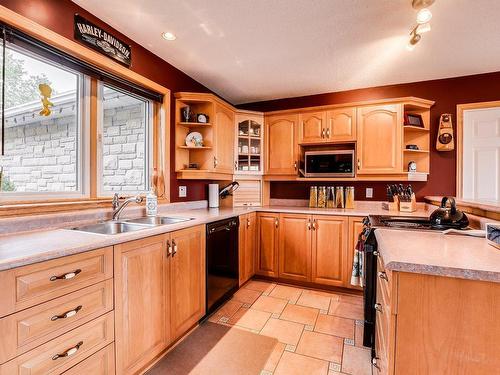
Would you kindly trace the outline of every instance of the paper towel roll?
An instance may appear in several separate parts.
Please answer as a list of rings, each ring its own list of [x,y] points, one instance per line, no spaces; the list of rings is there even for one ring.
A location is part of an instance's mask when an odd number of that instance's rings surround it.
[[[217,184],[209,184],[208,187],[209,192],[208,195],[209,204],[209,208],[218,208],[219,206],[219,185]]]

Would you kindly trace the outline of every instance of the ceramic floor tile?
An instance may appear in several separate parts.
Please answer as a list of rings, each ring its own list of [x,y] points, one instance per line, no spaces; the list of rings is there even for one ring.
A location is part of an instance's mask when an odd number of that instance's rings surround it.
[[[229,300],[220,308],[215,312],[212,315],[208,320],[211,322],[217,322],[219,319],[224,318],[229,318],[231,317],[241,308],[243,304],[241,302],[233,300]]]
[[[350,303],[352,304],[363,305],[363,296],[351,295],[344,295],[343,293],[340,297],[339,301],[342,302]]]
[[[287,304],[287,301],[283,299],[266,296],[260,296],[253,304],[251,307],[253,309],[269,312],[275,314],[280,314],[283,310]]]
[[[353,304],[344,302],[340,302],[332,301],[330,305],[329,314],[341,317],[352,319],[360,320],[364,318],[363,306],[358,304]]]
[[[342,338],[320,333],[304,331],[302,335],[296,350],[296,353],[305,355],[319,359],[325,360],[330,362],[341,363],[342,357],[343,340]]]
[[[314,331],[346,338],[354,339],[354,320],[328,315],[319,315],[315,326]]]
[[[241,308],[229,319],[228,323],[234,325],[252,330],[260,331],[265,325],[271,315],[270,313],[251,309]]]
[[[327,375],[328,371],[328,362],[321,360],[304,356],[294,353],[288,352],[284,352],[282,356],[274,373],[274,375],[305,375],[303,374],[312,375]]]
[[[344,349],[342,363],[342,372],[347,374],[358,375],[372,375],[371,366],[371,358],[370,349],[364,349],[354,346],[345,346]]]
[[[318,309],[297,305],[288,304],[285,308],[281,314],[280,319],[291,321],[311,326],[315,324],[319,311]]]
[[[324,295],[321,295],[307,291],[304,291],[301,295],[297,302],[298,306],[299,305],[315,308],[322,310],[328,310],[330,305],[331,298]]]
[[[356,324],[355,327],[355,346],[364,348],[363,343],[363,333],[364,326],[359,324]]]
[[[274,348],[272,353],[270,355],[264,367],[263,371],[268,371],[272,373],[275,369],[284,351],[286,344],[278,342]]]
[[[262,292],[266,292],[268,293],[272,291],[272,290],[276,285],[276,283],[266,282],[268,281],[254,280],[250,280],[242,287],[244,288]]]
[[[251,289],[241,288],[234,294],[233,299],[233,300],[248,304],[253,304],[261,294],[261,292],[252,290]]]
[[[296,303],[300,296],[302,292],[302,290],[298,288],[282,285],[278,285],[274,287],[274,288],[269,295],[269,296],[288,300],[289,302]]]
[[[304,325],[298,323],[285,321],[283,320],[271,318],[267,322],[264,327],[261,331],[261,334],[266,336],[275,337],[280,342],[291,345],[297,345],[298,343],[304,327]]]

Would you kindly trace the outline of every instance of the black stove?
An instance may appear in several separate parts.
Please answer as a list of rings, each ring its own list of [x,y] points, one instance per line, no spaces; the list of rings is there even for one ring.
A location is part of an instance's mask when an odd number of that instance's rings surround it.
[[[429,217],[400,216],[380,215],[370,215],[369,220],[370,226],[374,228],[389,228],[409,230],[428,230],[439,231],[439,229],[432,227]]]

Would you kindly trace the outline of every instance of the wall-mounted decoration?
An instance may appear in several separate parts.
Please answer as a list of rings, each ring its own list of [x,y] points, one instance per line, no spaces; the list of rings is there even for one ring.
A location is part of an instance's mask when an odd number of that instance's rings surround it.
[[[87,20],[78,14],[75,14],[74,19],[74,38],[89,47],[129,67],[131,64],[131,47],[119,39],[114,36],[109,34],[101,28]]]
[[[405,113],[404,116],[404,125],[407,126],[414,126],[424,128],[423,120],[421,115],[417,114]]]
[[[452,121],[451,114],[442,114],[440,117],[440,122],[439,126],[437,139],[436,144],[436,149],[439,151],[450,151],[454,150],[454,139]]]
[[[39,84],[39,90],[41,95],[42,109],[39,113],[42,116],[48,116],[52,113],[49,107],[53,107],[55,105],[49,100],[51,97],[52,91],[51,87],[47,84]]]

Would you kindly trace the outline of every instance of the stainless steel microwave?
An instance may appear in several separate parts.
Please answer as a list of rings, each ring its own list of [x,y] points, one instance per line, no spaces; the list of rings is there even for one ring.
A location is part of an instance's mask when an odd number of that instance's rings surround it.
[[[354,177],[354,168],[355,164],[354,159],[354,150],[334,150],[330,151],[306,151],[304,154],[304,177]]]

